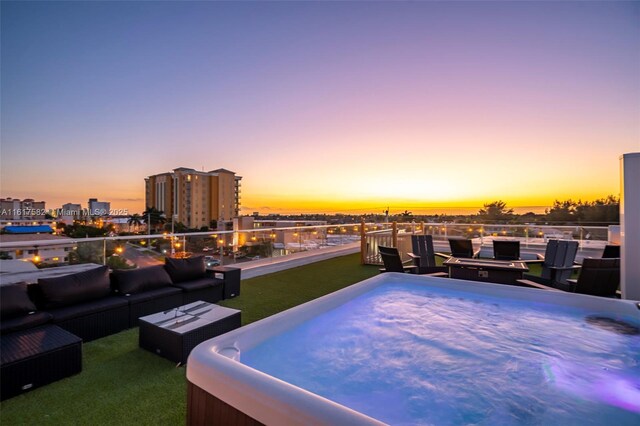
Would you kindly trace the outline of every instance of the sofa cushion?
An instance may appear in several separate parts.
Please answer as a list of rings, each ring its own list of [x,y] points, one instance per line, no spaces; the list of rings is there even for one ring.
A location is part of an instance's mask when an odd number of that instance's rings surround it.
[[[176,283],[172,284],[186,292],[203,289],[210,287],[216,286],[223,285],[224,280],[215,278],[200,278],[202,279],[193,280],[185,282]]]
[[[27,283],[23,282],[12,284],[0,286],[0,318],[3,320],[25,315],[36,310],[36,307],[29,297],[27,290]]]
[[[170,286],[172,283],[171,278],[162,264],[155,266],[140,268],[132,270],[116,270],[111,275],[112,285],[117,292],[124,294],[134,294],[154,289]]]
[[[53,317],[53,322],[58,322],[89,315],[100,312],[118,308],[128,306],[128,302],[124,297],[111,296],[90,301],[70,306],[62,307],[48,311]]]
[[[9,319],[3,319],[0,323],[0,334],[6,334],[11,332],[23,330],[31,328],[51,322],[52,318],[51,314],[44,312],[34,312],[32,313]]]
[[[174,283],[178,283],[198,279],[205,277],[206,269],[204,260],[204,256],[199,256],[195,257],[182,259],[176,259],[168,257],[165,258],[165,267],[173,282]]]
[[[174,287],[165,287],[161,288],[153,289],[139,293],[126,295],[125,298],[130,304],[140,303],[148,301],[154,299],[162,298],[168,296],[181,293],[181,289]]]
[[[44,299],[44,304],[46,309],[62,307],[107,297],[111,292],[107,266],[103,266],[83,272],[52,278],[42,278],[38,280],[38,285]]]

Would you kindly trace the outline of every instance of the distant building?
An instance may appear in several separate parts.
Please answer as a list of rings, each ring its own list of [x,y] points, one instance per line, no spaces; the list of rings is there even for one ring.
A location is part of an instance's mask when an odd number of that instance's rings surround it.
[[[45,210],[45,201],[35,201],[32,199],[26,199],[22,200],[9,198],[0,198],[0,220],[41,220],[45,219],[46,210]]]
[[[175,221],[181,223],[190,228],[210,227],[211,222],[230,221],[239,214],[240,206],[240,176],[236,176],[234,172],[224,169],[219,169],[206,172],[182,167],[166,173],[150,176],[145,179],[146,192],[145,197],[147,207],[153,207],[165,214],[168,221],[175,215]]]
[[[327,225],[327,221],[323,220],[260,220],[253,222],[253,228],[259,229],[260,228],[276,228],[293,227],[297,227],[320,226]]]
[[[113,232],[117,234],[124,232],[132,232],[139,231],[142,229],[146,229],[146,225],[142,224],[137,226],[131,225],[129,224],[130,216],[111,216],[104,219],[104,224],[113,226]]]
[[[25,219],[12,220],[0,219],[0,229],[4,230],[5,228],[10,227],[15,227],[19,226],[24,227],[30,227],[34,226],[43,225],[48,226],[55,229],[57,224],[56,220],[50,219],[41,219],[37,220]]]
[[[111,208],[110,207],[110,202],[103,202],[99,201],[95,198],[90,198],[88,201],[88,215],[92,217],[102,217],[109,216]]]
[[[76,220],[80,220],[84,219],[84,211],[81,204],[68,203],[61,206],[63,207],[58,211],[58,220],[66,224],[72,224]]]
[[[4,247],[0,249],[0,258],[28,261],[44,264],[64,264],[69,262],[69,254],[73,249],[75,245],[71,238],[61,237],[47,233],[35,233],[41,231],[43,227],[37,227],[32,227],[33,233],[22,232],[13,234],[0,234],[0,243],[7,244],[15,243],[19,248]],[[50,243],[55,241],[56,245],[38,246],[37,242],[45,241]],[[25,226],[20,228],[29,228]]]

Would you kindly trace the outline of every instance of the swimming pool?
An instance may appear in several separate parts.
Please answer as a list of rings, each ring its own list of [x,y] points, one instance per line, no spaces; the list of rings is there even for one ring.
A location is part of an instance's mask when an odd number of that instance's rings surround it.
[[[474,282],[395,274],[384,274],[203,343],[193,351],[187,365],[190,422],[228,411],[268,424],[560,424],[613,422],[617,424],[636,424],[640,419],[640,309],[632,302]]]

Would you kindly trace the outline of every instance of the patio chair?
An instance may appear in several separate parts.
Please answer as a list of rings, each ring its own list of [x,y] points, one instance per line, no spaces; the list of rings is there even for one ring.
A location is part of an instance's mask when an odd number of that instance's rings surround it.
[[[385,267],[380,269],[380,273],[389,272],[398,272],[403,273],[405,272],[414,273],[418,267],[414,265],[409,266],[405,266],[402,261],[399,253],[397,248],[389,247],[378,246],[381,258]]]
[[[620,252],[620,246],[618,245],[606,245],[600,258],[604,259],[607,258],[619,258],[621,257]],[[576,264],[581,264],[581,262],[577,261]],[[594,258],[592,257],[587,257],[584,259],[589,258]]]
[[[520,241],[515,240],[493,240],[493,247],[494,259],[499,260],[520,260]]]
[[[449,242],[451,251],[451,256],[458,258],[474,258],[478,257],[480,250],[474,250],[473,245],[471,239],[457,238],[449,238]]]
[[[620,281],[620,258],[614,258],[596,259],[590,258],[585,258],[578,279],[568,279],[566,283],[555,282],[548,286],[538,283],[525,280],[519,280],[519,284],[541,289],[554,290],[559,290],[576,293],[590,295],[606,297],[618,297],[617,293]]]
[[[609,244],[605,246],[603,253],[601,257],[604,258],[620,258],[620,245],[615,245]]]
[[[433,238],[431,235],[411,235],[412,247],[412,252],[407,254],[413,261],[417,269],[417,274],[428,274],[436,276],[448,277],[448,266],[436,266],[435,255],[444,256],[434,251]]]
[[[565,284],[570,277],[574,270],[581,266],[574,264],[578,248],[578,242],[565,240],[549,240],[546,249],[544,256],[538,255],[539,260],[525,261],[525,263],[542,263],[542,272],[540,277],[528,274],[524,274],[524,279],[532,281],[549,286],[559,282]]]

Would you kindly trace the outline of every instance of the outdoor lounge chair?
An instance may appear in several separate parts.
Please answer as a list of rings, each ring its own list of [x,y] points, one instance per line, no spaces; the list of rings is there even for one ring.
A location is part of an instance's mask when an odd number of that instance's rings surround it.
[[[615,245],[609,244],[605,246],[603,253],[601,257],[604,258],[620,258],[620,245]]]
[[[493,247],[494,259],[499,260],[520,260],[520,241],[514,240],[493,240]]]
[[[566,283],[555,282],[552,286],[548,286],[527,280],[519,280],[518,284],[541,289],[560,290],[582,294],[606,297],[617,297],[617,292],[620,281],[620,258],[614,258],[596,259],[590,258],[586,258],[583,262],[580,274],[577,280],[572,279],[568,279]]]
[[[524,279],[548,286],[552,286],[556,283],[561,283],[565,284],[575,269],[580,267],[574,264],[578,248],[578,242],[565,240],[549,240],[546,249],[544,256],[538,255],[539,260],[525,261],[527,263],[542,263],[542,271],[540,277],[528,274],[524,274]]]
[[[389,272],[405,272],[414,273],[418,267],[414,265],[409,266],[405,266],[402,261],[399,253],[397,248],[389,247],[378,246],[379,252],[385,267],[380,269],[380,273]]]
[[[449,242],[451,251],[451,256],[458,258],[477,258],[480,250],[474,250],[473,245],[471,239],[457,238],[449,238]]]
[[[444,266],[436,266],[435,255],[444,256],[434,252],[433,237],[430,235],[412,235],[411,238],[413,251],[411,253],[407,253],[417,267],[417,273],[435,275],[444,277],[448,276],[448,267]]]

